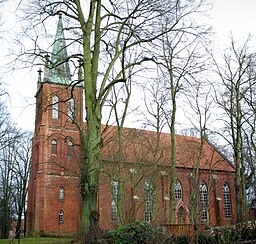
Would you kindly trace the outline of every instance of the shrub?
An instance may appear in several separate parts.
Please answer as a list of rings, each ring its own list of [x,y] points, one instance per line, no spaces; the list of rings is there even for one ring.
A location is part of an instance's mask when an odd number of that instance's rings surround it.
[[[159,230],[155,230],[151,225],[145,222],[137,221],[133,223],[123,226],[120,227],[116,230],[110,232],[110,234],[112,238],[110,243],[117,244],[127,244],[131,243],[135,244],[148,243],[148,244],[153,243],[167,243],[174,243],[172,239],[168,236],[167,236]]]
[[[200,244],[206,244],[213,243],[211,241],[211,237],[205,236],[207,235],[199,234],[197,237],[197,243]]]
[[[218,233],[214,235],[211,237],[211,243],[218,244],[223,244],[222,238],[221,234]],[[228,244],[230,244],[229,242]]]
[[[117,243],[123,244],[128,243],[140,243],[144,240],[148,238],[150,235],[150,226],[145,223],[141,222],[137,222],[136,224],[130,224],[123,226],[122,226],[116,230],[111,232],[111,234],[114,238],[118,240],[119,241],[114,243]]]
[[[256,228],[254,228],[251,233],[251,235],[252,239],[256,239]]]
[[[239,236],[236,231],[232,230],[228,230],[228,228],[223,234],[222,239],[223,239],[222,243],[225,244],[235,243],[239,238]]]
[[[183,236],[179,236],[178,239],[178,244],[189,244],[189,243],[186,236],[182,235]]]
[[[244,227],[243,228],[241,232],[241,239],[243,240],[247,240],[251,239],[251,230],[246,226]]]

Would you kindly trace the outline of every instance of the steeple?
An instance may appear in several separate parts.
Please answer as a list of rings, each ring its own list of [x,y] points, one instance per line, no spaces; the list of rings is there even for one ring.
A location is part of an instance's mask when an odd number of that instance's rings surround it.
[[[71,78],[69,65],[67,61],[67,56],[68,58],[67,52],[66,45],[63,28],[62,19],[61,15],[59,15],[59,19],[55,36],[54,44],[53,45],[53,49],[51,57],[50,68],[48,71],[49,73],[47,79],[48,77],[51,82],[62,84],[68,84],[71,82]]]

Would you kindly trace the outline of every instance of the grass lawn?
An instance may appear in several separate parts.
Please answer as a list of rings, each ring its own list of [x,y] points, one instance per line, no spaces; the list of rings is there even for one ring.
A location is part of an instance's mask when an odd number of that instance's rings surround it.
[[[19,244],[17,243],[24,244],[67,244],[71,242],[73,240],[70,238],[23,238],[25,239],[20,239],[20,242],[16,239],[12,241],[12,244]],[[0,239],[0,244],[9,244],[10,242],[10,240],[4,239]]]

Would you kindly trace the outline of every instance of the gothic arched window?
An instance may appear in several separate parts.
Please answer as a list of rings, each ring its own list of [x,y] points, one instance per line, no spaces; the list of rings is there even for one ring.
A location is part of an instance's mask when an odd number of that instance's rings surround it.
[[[151,220],[152,222],[153,208],[153,186],[152,182],[148,179],[146,179],[144,186],[144,192],[145,208],[145,220],[150,222]]]
[[[177,180],[175,184],[175,197],[177,200],[181,200],[182,198],[182,188],[181,184],[179,180]]]
[[[223,191],[224,205],[225,217],[226,219],[230,219],[231,217],[231,208],[230,193],[230,189],[227,183],[226,182],[223,186]]]
[[[58,119],[58,110],[59,110],[58,106],[59,100],[58,95],[57,97],[56,95],[52,97],[52,118],[54,119]]]
[[[112,220],[116,220],[118,215],[118,211],[117,207],[118,201],[118,181],[112,181],[111,185],[112,189],[112,198],[111,202],[112,212]]]
[[[52,151],[51,149],[52,153],[53,154],[57,154],[57,142],[54,138],[54,140],[52,140],[52,146],[51,144],[52,147]]]
[[[59,198],[60,200],[64,200],[64,189],[62,186],[59,191]]]
[[[68,118],[72,120],[74,119],[74,100],[71,98],[68,102]]]
[[[61,210],[60,209],[59,216],[59,224],[64,224],[64,212]]]
[[[201,215],[201,220],[206,221],[208,218],[208,194],[206,185],[203,181],[200,185],[200,199]]]
[[[71,141],[69,141],[68,144],[68,156],[71,157],[72,157],[73,153],[73,145]]]

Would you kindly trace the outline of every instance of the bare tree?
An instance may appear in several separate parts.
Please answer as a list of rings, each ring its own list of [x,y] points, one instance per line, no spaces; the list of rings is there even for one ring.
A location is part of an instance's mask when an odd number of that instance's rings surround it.
[[[223,58],[224,65],[214,59],[216,72],[222,83],[222,90],[218,92],[216,98],[219,106],[223,109],[225,116],[221,119],[224,123],[225,128],[221,135],[230,146],[233,153],[234,162],[236,167],[236,188],[237,216],[239,222],[246,219],[248,215],[246,197],[245,172],[245,162],[243,152],[243,128],[245,128],[245,113],[246,115],[245,98],[246,94],[250,90],[252,85],[254,85],[255,77],[251,75],[252,57],[249,52],[249,44],[250,36],[241,47],[238,48],[232,36],[230,48],[227,49],[222,58]]]
[[[1,238],[8,238],[9,231],[11,219],[15,217],[14,196],[15,198],[14,179],[14,172],[12,171],[16,153],[15,150],[16,143],[20,137],[21,133],[17,130],[12,130],[12,132],[5,135],[5,139],[12,142],[0,150],[0,172],[1,176],[0,189],[1,189],[0,194],[1,220],[2,218],[1,227]]]
[[[16,138],[15,136],[10,138],[7,139],[8,135],[12,134],[13,133],[15,135],[15,127],[12,122],[11,119],[8,108],[5,104],[3,100],[0,100],[0,150],[10,145],[14,142]],[[20,136],[18,135],[17,135],[18,137]]]
[[[200,163],[203,156],[203,152],[205,143],[208,139],[208,124],[210,119],[211,113],[211,107],[213,103],[213,92],[209,83],[206,80],[200,81],[200,77],[197,77],[196,81],[191,80],[190,85],[186,91],[187,103],[187,107],[188,107],[186,116],[190,121],[193,127],[197,132],[199,136],[200,140],[198,147],[198,153],[196,157],[196,160],[193,165],[193,168],[190,179],[192,187],[191,191],[190,202],[190,215],[192,223],[200,224],[200,221],[198,213],[200,213],[200,209],[198,205],[198,198],[199,194],[198,190],[200,185]],[[208,184],[208,192],[210,192],[210,184]],[[208,222],[209,218],[207,217],[206,221]],[[206,207],[208,210],[208,206],[203,206]]]
[[[16,210],[17,220],[16,233],[20,233],[22,218],[25,220],[26,212],[26,204],[27,192],[28,182],[30,174],[31,153],[32,147],[31,143],[32,139],[32,133],[30,132],[26,132],[22,134],[22,136],[19,141],[15,146],[15,156],[12,169],[14,176],[14,191],[15,189],[14,201]],[[25,235],[25,230],[24,233]]]
[[[175,134],[176,115],[178,106],[177,103],[179,95],[183,93],[189,85],[191,79],[196,80],[195,76],[205,71],[207,56],[201,53],[205,53],[205,42],[210,32],[210,28],[209,28],[203,24],[197,23],[193,20],[194,16],[201,13],[202,9],[206,12],[207,5],[204,1],[186,2],[179,2],[179,4],[175,11],[169,14],[162,16],[161,23],[161,28],[164,30],[169,28],[170,20],[179,16],[185,15],[186,17],[179,20],[176,29],[161,36],[160,41],[156,43],[155,62],[161,71],[161,77],[165,86],[166,90],[169,94],[169,106],[168,110],[165,110],[166,119],[171,135],[172,150],[170,164],[170,222],[174,223],[175,205],[175,197],[174,190],[176,179],[176,157]]]
[[[18,216],[18,224],[17,228],[20,229],[21,217],[25,215],[25,204],[27,188],[27,184],[30,168],[29,166],[30,162],[30,158],[26,157],[25,153],[25,149],[26,139],[23,133],[12,121],[9,112],[8,108],[4,102],[4,96],[2,96],[0,102],[0,173],[1,177],[0,188],[0,209],[1,221],[0,225],[2,238],[8,238],[9,231],[10,225],[11,220]],[[30,153],[31,146],[26,148]],[[15,208],[19,204],[19,209]]]
[[[244,102],[242,107],[243,111],[243,115],[242,113],[244,123],[242,128],[242,132],[243,148],[242,146],[243,153],[243,157],[245,164],[245,179],[247,199],[250,207],[254,208],[256,201],[256,194],[255,163],[255,155],[256,151],[255,138],[256,123],[255,112],[256,114],[255,105],[255,84],[256,80],[255,71],[255,53],[251,53],[248,57],[250,61],[250,66],[246,72],[248,85],[248,89],[244,95]]]
[[[177,24],[177,19],[174,19],[170,25],[164,30],[157,28],[155,20],[161,16],[171,11],[175,10],[175,6],[178,6],[178,1],[167,6],[159,4],[158,1],[111,1],[91,0],[88,4],[82,1],[77,0],[73,1],[45,1],[33,1],[27,10],[26,20],[31,20],[32,25],[29,26],[24,33],[30,33],[29,38],[33,40],[34,48],[22,50],[22,55],[19,55],[20,64],[31,65],[44,62],[50,69],[55,68],[66,62],[72,65],[72,70],[76,69],[78,65],[82,66],[84,80],[73,81],[76,84],[82,82],[84,86],[86,118],[87,126],[87,135],[84,147],[84,151],[85,159],[81,173],[82,217],[82,230],[87,230],[96,223],[90,222],[92,213],[97,212],[97,203],[98,183],[101,159],[102,136],[101,132],[102,114],[106,100],[110,92],[116,84],[127,82],[123,72],[133,66],[139,65],[152,57],[145,57],[143,47],[159,37],[164,33],[171,31]],[[67,46],[74,52],[63,60],[48,60],[46,50],[39,46],[38,40],[40,36],[37,31],[36,27],[47,22],[51,17],[60,14],[64,15],[67,21],[64,29],[69,32],[68,42]],[[126,58],[126,52],[133,49],[138,50],[133,53],[132,57]],[[47,25],[42,26],[47,29]],[[124,59],[119,59],[122,55]]]
[[[156,199],[158,193],[157,190],[157,185],[159,182],[158,172],[161,161],[163,150],[163,146],[161,142],[161,135],[167,123],[166,120],[166,112],[168,104],[168,99],[170,98],[169,93],[166,93],[166,88],[162,82],[161,78],[157,78],[153,79],[150,79],[141,86],[144,91],[144,102],[146,110],[145,112],[141,111],[144,117],[143,127],[152,129],[157,132],[153,136],[152,141],[145,142],[144,146],[148,148],[148,153],[153,155],[152,167],[151,171],[152,175],[151,180],[152,178],[153,190],[153,198]],[[153,215],[152,218],[155,222],[156,214],[155,216],[156,210],[155,206],[156,202],[154,201]],[[164,196],[161,197],[164,198]]]

